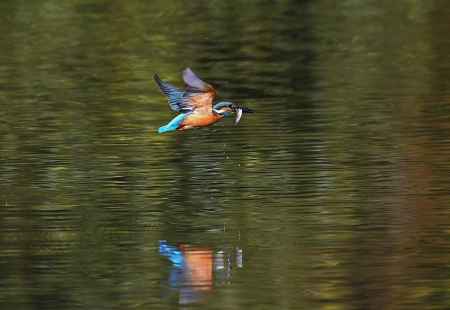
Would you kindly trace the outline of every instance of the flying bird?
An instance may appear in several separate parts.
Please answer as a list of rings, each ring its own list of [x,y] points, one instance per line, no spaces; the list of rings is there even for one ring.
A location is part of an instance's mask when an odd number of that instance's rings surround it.
[[[201,80],[190,68],[186,68],[181,75],[187,87],[183,90],[179,89],[167,82],[161,80],[157,74],[153,76],[160,89],[168,98],[169,107],[179,114],[166,125],[162,126],[158,129],[158,133],[164,133],[169,132],[209,126],[228,116],[235,115],[235,126],[239,123],[243,113],[253,113],[251,109],[241,106],[231,102],[223,101],[215,102],[217,93],[215,89],[209,84]]]

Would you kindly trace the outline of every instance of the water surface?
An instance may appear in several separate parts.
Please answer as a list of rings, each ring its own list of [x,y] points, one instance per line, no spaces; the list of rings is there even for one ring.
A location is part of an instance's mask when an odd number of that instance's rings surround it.
[[[183,309],[187,307],[210,309],[450,309],[450,66],[449,5],[444,1],[339,1],[148,1],[41,0],[1,2],[0,107],[0,305],[6,309]],[[208,129],[162,135],[155,131],[173,117],[152,79],[153,73],[182,86],[180,72],[188,66],[217,88],[221,97],[254,108],[257,113],[244,117],[238,127],[228,119]]]

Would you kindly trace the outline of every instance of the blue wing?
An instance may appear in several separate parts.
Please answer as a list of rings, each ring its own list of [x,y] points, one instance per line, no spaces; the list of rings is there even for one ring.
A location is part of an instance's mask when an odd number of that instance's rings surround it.
[[[169,105],[172,110],[177,112],[184,113],[190,112],[193,110],[188,101],[186,92],[179,89],[169,83],[162,81],[157,74],[154,74],[154,79],[163,93],[168,97],[168,101]]]

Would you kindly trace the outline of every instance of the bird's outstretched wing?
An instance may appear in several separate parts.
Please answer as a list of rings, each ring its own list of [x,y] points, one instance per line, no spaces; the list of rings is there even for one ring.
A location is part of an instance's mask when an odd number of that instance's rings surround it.
[[[214,88],[197,77],[191,69],[188,68],[183,71],[183,79],[186,84],[186,89],[183,91],[168,83],[161,80],[157,74],[154,75],[154,78],[161,90],[168,98],[170,108],[176,112],[185,113],[197,111],[198,112],[212,112],[212,104],[216,96],[216,92]]]
[[[183,98],[184,102],[195,110],[203,112],[212,112],[212,105],[214,100],[216,96],[216,92],[214,88],[209,84],[201,80],[190,68],[186,68],[183,72],[183,79],[187,86],[186,91]]]
[[[167,96],[169,105],[172,110],[177,112],[184,113],[192,111],[192,109],[186,104],[184,99],[185,91],[179,89],[167,82],[161,80],[157,74],[154,74],[154,79],[157,84],[162,92]]]

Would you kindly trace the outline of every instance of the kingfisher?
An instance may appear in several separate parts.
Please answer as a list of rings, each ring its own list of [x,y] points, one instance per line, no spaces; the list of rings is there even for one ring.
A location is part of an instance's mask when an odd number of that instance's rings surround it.
[[[187,68],[181,73],[186,86],[185,90],[181,90],[167,82],[161,80],[157,74],[153,76],[160,89],[168,98],[169,107],[179,114],[166,125],[162,126],[158,129],[158,133],[164,133],[174,131],[178,131],[208,126],[213,124],[225,117],[235,115],[234,125],[238,125],[243,113],[253,113],[251,109],[226,101],[215,102],[217,93],[213,86],[201,80],[190,68]]]

